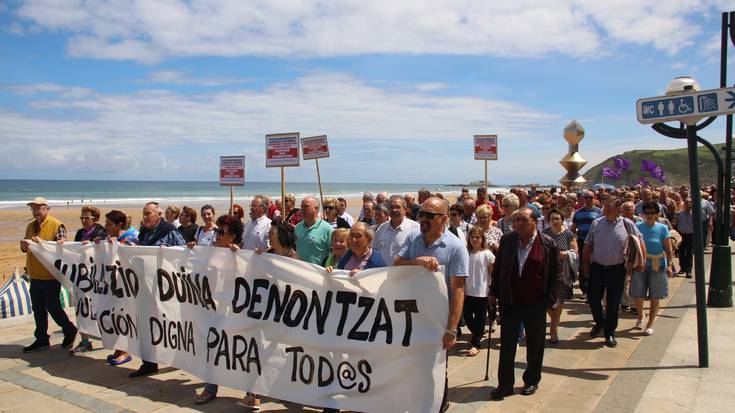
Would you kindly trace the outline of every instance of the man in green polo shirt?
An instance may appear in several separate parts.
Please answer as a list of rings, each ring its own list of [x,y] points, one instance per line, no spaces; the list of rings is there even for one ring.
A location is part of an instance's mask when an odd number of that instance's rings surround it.
[[[319,204],[316,198],[312,196],[307,196],[302,200],[301,207],[301,211],[303,219],[295,228],[297,254],[301,260],[320,265],[325,257],[329,254],[331,243],[331,236],[334,229],[331,224],[319,218]]]

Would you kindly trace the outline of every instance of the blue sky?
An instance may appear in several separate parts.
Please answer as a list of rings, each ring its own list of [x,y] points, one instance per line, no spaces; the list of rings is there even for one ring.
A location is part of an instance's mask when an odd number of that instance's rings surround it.
[[[490,179],[496,183],[555,182],[565,174],[557,162],[567,153],[561,130],[576,118],[587,131],[579,150],[591,165],[625,150],[680,147],[682,143],[661,137],[635,120],[635,100],[661,94],[671,78],[682,75],[696,76],[703,89],[719,87],[720,14],[733,4],[723,1],[661,1],[644,3],[636,0],[498,1],[343,1],[131,1],[35,0],[0,2],[0,143],[0,178],[216,180],[219,155],[246,154],[248,181],[278,181],[279,171],[264,168],[264,134],[297,131],[303,136],[327,134],[332,156],[319,162],[325,182],[465,182],[483,177],[483,163],[472,159],[472,135],[498,133],[500,160],[490,163]],[[313,161],[287,171],[289,180],[314,180]],[[724,122],[718,120],[702,134],[713,142],[724,141]]]

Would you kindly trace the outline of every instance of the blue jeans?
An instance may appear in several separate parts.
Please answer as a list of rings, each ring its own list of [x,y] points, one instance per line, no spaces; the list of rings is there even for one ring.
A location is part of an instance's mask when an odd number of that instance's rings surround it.
[[[205,383],[204,390],[208,393],[216,396],[216,395],[218,391],[218,385],[216,384],[209,383]]]

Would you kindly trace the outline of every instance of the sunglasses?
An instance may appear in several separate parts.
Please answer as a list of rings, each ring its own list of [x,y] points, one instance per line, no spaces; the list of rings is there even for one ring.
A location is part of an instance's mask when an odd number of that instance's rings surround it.
[[[223,236],[228,235],[224,229],[216,228],[214,230],[216,236]]]
[[[418,214],[418,218],[421,219],[423,218],[431,220],[438,216],[444,216],[445,214],[440,213],[436,213],[425,211],[419,211]]]
[[[90,219],[94,219],[94,217],[90,216],[80,216],[79,219],[83,221],[86,220]]]
[[[324,206],[323,209],[326,210],[332,210],[336,208],[335,206]]]

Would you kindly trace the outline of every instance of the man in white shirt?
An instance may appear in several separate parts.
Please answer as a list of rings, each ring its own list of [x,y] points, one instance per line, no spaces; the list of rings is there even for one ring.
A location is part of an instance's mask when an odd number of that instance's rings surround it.
[[[392,266],[396,255],[402,248],[408,235],[412,232],[419,230],[420,226],[417,222],[410,219],[405,216],[405,200],[399,195],[394,195],[389,198],[388,204],[390,216],[390,220],[380,225],[376,231],[373,241],[373,248],[379,252],[381,256],[388,266]]]
[[[348,213],[346,211],[347,207],[347,203],[346,199],[339,197],[341,198],[337,198],[338,202],[338,216],[339,216],[347,221],[350,226],[350,227],[354,225],[355,221],[353,217]]]
[[[265,198],[261,195],[256,195],[253,199],[250,206],[250,214],[251,220],[245,225],[243,230],[241,247],[245,250],[254,250],[258,249],[264,251],[269,250],[269,233],[271,224],[271,220],[266,215],[267,208]]]

